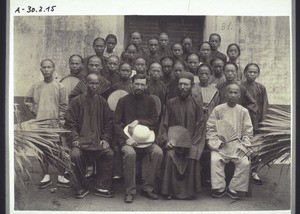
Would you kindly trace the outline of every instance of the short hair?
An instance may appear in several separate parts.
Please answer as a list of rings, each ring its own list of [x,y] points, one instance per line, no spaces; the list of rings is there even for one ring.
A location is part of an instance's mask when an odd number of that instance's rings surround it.
[[[217,57],[213,57],[210,61],[210,65],[212,66],[212,65],[215,61],[220,60],[225,64],[226,63],[223,58],[219,57],[215,56]]]
[[[132,35],[132,34],[137,33],[140,35],[141,39],[143,38],[142,34],[140,32],[136,31],[132,32],[130,35],[130,39]]]
[[[234,66],[236,70],[237,71],[238,71],[238,67],[236,63],[232,62],[226,62],[223,67],[223,72],[225,68],[227,65],[234,65]]]
[[[208,44],[212,50],[212,45],[207,41],[202,42],[199,46],[199,50],[200,50],[202,45],[204,44]]]
[[[108,34],[105,40],[107,42],[109,38],[110,40],[110,38],[115,40],[117,45],[117,39],[116,35],[112,34]]]
[[[202,64],[198,67],[197,72],[197,76],[199,73],[200,68],[205,67],[209,68],[211,76],[213,73],[212,67],[208,64],[204,63],[205,64]]]
[[[173,48],[175,45],[179,45],[183,48],[182,44],[177,42],[175,43],[171,46],[171,50],[173,50]]]
[[[140,57],[135,58],[134,63],[135,65],[135,62],[139,59],[143,59],[144,60],[146,65],[147,65],[147,61],[144,57],[138,56]]]
[[[93,42],[93,47],[95,43],[97,40],[102,40],[104,43],[105,45],[106,43],[105,39],[101,38],[102,37],[97,37]]]
[[[230,83],[232,84],[227,85],[225,89],[225,92],[227,92],[232,85],[234,85],[238,87],[239,89],[240,94],[241,92],[241,88],[239,84],[235,83]]]
[[[138,48],[135,44],[129,43],[131,44],[127,44],[125,48],[125,53],[126,51],[130,46],[134,46],[138,52]]]
[[[88,82],[88,77],[92,75],[93,75],[97,76],[98,80],[100,79],[99,75],[95,73],[90,73],[88,74],[87,74],[85,78],[86,82]]]
[[[239,57],[241,53],[239,45],[235,43],[232,43],[228,45],[227,52],[226,52],[228,56],[229,48],[232,46],[236,46],[238,50],[239,54],[238,55]]]
[[[126,62],[124,62],[120,64],[119,69],[124,65],[126,64],[129,65],[131,70],[132,70],[132,66],[128,63]]]
[[[250,66],[256,66],[258,70],[259,75],[260,73],[260,66],[259,68],[258,64],[254,63],[248,63],[244,69],[244,75],[246,73]]]
[[[108,57],[107,62],[108,60],[109,59],[114,57],[117,58],[118,61],[120,61],[120,58],[116,55],[111,55]]]
[[[211,35],[210,33],[209,40],[210,41],[212,36],[217,36],[219,39],[221,43],[221,36],[220,35],[216,33],[212,33]]]
[[[157,62],[152,62],[149,66],[149,70],[153,64],[157,64],[161,66],[162,69],[162,67],[161,63]]]
[[[148,45],[151,40],[156,40],[159,44],[159,40],[155,38],[150,38],[147,43]]]
[[[83,59],[82,56],[81,56],[78,54],[74,54],[70,56],[69,59],[69,63],[71,59],[72,58],[76,56],[80,58],[82,63],[83,63]]]
[[[148,81],[148,79],[145,74],[138,73],[134,75],[131,80],[132,80],[132,82],[133,84],[135,80],[138,79],[146,79],[146,84]]]
[[[42,68],[42,64],[47,61],[49,61],[53,66],[54,69],[55,67],[55,66],[54,62],[50,59],[45,59],[41,61],[40,65]]]
[[[100,57],[96,55],[93,55],[89,57],[87,61],[87,65],[88,65],[91,58],[99,58],[101,62],[102,66],[103,65],[103,61]]]
[[[162,36],[160,35],[166,35],[169,39],[169,35],[165,32],[161,32],[163,33],[160,33],[158,37]]]
[[[182,44],[185,39],[190,39],[192,42],[192,38],[191,38],[187,36],[183,37],[180,41]]]
[[[166,57],[161,58],[160,63],[162,66],[162,62],[167,59],[171,60],[173,65],[174,63],[174,59],[173,58],[169,56],[164,56]]]
[[[188,54],[185,58],[185,62],[187,62],[188,57],[190,57],[192,55],[196,55],[198,58],[200,62],[200,58],[199,54],[195,53],[196,52],[192,52]]]

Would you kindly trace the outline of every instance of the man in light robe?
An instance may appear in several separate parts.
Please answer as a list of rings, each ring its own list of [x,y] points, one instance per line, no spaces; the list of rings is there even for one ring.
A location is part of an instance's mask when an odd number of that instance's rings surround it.
[[[237,103],[240,97],[240,86],[236,84],[229,84],[226,89],[226,93],[227,103],[220,104],[213,109],[206,126],[207,130],[208,145],[211,150],[211,176],[212,196],[218,198],[224,196],[226,193],[234,199],[238,199],[241,197],[241,193],[245,193],[248,191],[250,167],[250,162],[249,158],[251,151],[249,148],[253,135],[253,128],[250,116],[247,109],[238,104]],[[227,162],[228,164],[231,160],[235,165],[234,175],[229,184],[228,189],[226,188],[225,173],[224,169]]]
[[[113,123],[113,115],[105,99],[98,94],[97,93],[100,82],[97,74],[92,73],[86,77],[87,87],[87,92],[78,96],[71,101],[69,108],[65,117],[65,128],[72,132],[67,133],[67,143],[71,150],[70,154],[72,161],[75,165],[74,170],[75,179],[74,183],[75,195],[76,198],[82,198],[89,193],[89,185],[85,175],[86,166],[96,162],[97,177],[96,178],[96,185],[94,189],[94,194],[98,196],[107,197],[112,197],[113,195],[111,189],[113,166],[113,160],[114,154],[110,146],[112,141]]]
[[[147,86],[147,80],[145,75],[141,74],[136,74],[132,79],[132,92],[119,100],[115,112],[115,132],[120,147],[123,154],[123,174],[125,182],[125,192],[124,203],[132,203],[136,192],[136,160],[137,154],[143,155],[142,174],[144,181],[142,185],[141,194],[146,197],[153,200],[159,197],[153,192],[155,184],[155,180],[158,175],[163,156],[163,153],[160,147],[154,143],[148,147],[144,148],[138,148],[137,142],[127,136],[124,132],[124,128],[130,124],[134,127],[139,124],[148,127],[151,131],[155,130],[158,122],[158,114],[156,108],[154,99],[145,93]]]
[[[87,62],[88,74],[93,73],[97,74],[99,77],[99,85],[97,93],[106,99],[107,99],[111,91],[111,84],[107,79],[100,75],[100,72],[103,66],[101,58],[98,57],[100,56],[94,55],[90,57],[89,57]],[[85,78],[80,81],[71,92],[69,96],[69,99],[70,101],[75,97],[86,92],[87,92],[88,85]]]
[[[67,109],[68,105],[68,100],[66,88],[59,82],[53,78],[53,73],[55,69],[55,66],[52,60],[48,59],[44,59],[40,64],[42,73],[44,80],[34,84],[30,90],[27,94],[24,101],[34,115],[36,115],[36,119],[45,119],[60,120],[63,124],[64,119],[64,115]],[[50,178],[49,169],[49,164],[46,160],[42,160],[41,164],[42,170],[44,176],[42,180],[39,184],[39,188],[45,188],[53,183]],[[70,181],[66,179],[63,175],[58,175],[57,186],[70,187]],[[48,125],[53,128],[58,128],[58,124],[52,123]]]
[[[168,198],[187,199],[191,199],[195,197],[196,192],[200,191],[201,187],[200,170],[200,165],[199,161],[205,144],[205,124],[202,105],[202,100],[195,100],[191,95],[191,89],[193,85],[194,75],[189,72],[181,72],[179,75],[179,81],[178,85],[179,89],[179,94],[177,97],[169,99],[166,105],[166,109],[162,118],[160,126],[157,140],[159,144],[166,152],[164,164],[162,170],[162,182],[161,193]],[[181,126],[187,129],[191,137],[191,144],[186,146],[190,148],[188,149],[178,148],[168,136],[169,128],[174,126]],[[184,144],[187,142],[181,142]]]

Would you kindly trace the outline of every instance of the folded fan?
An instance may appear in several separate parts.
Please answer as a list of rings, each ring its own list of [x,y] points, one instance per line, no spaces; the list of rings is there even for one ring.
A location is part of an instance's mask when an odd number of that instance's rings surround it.
[[[220,139],[225,142],[229,142],[235,140],[239,139],[238,138],[237,134],[235,130],[231,124],[228,121],[224,120],[218,120],[217,119],[216,124],[217,133]]]
[[[158,96],[154,95],[150,95],[151,98],[152,96],[153,100],[154,98],[156,109],[159,116],[161,112],[161,102]]]
[[[189,131],[185,128],[181,126],[170,126],[168,132],[168,137],[169,141],[172,141],[173,145],[173,146],[178,147],[186,148],[190,148],[191,144],[191,137]]]
[[[210,103],[218,91],[216,88],[202,87],[201,90],[202,95],[203,103],[208,104]]]

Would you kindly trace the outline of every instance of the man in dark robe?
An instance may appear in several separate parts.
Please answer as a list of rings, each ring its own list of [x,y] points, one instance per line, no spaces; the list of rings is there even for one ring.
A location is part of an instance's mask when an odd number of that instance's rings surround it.
[[[97,178],[94,190],[94,195],[105,197],[113,197],[111,189],[113,166],[113,158],[114,154],[110,146],[112,141],[113,123],[113,115],[105,99],[96,93],[100,83],[98,75],[92,73],[87,76],[86,81],[88,86],[87,92],[78,96],[71,101],[69,108],[65,117],[65,128],[71,131],[67,135],[67,143],[71,150],[70,154],[72,162],[74,163],[74,173],[75,177],[74,181],[75,195],[76,198],[82,198],[89,193],[89,187],[88,182],[85,176],[85,168],[96,161]]]
[[[211,35],[210,33],[209,39],[209,43],[210,43],[212,48],[211,51],[211,56],[212,58],[217,57],[221,58],[224,62],[227,62],[227,56],[223,53],[222,53],[217,49],[220,47],[221,41],[221,37],[220,35],[216,33],[212,33]]]
[[[124,203],[133,203],[133,198],[136,193],[136,158],[137,154],[143,154],[142,172],[142,176],[144,179],[142,186],[141,194],[150,199],[157,199],[158,197],[153,191],[156,177],[159,173],[163,155],[161,148],[154,143],[145,148],[137,148],[137,143],[126,135],[123,130],[128,124],[138,124],[146,126],[151,130],[155,130],[158,122],[158,114],[156,109],[155,102],[149,95],[145,94],[145,91],[147,87],[147,80],[145,75],[141,74],[136,74],[132,79],[132,93],[129,94],[121,98],[118,102],[115,112],[115,132],[120,147],[123,154],[123,172],[125,183],[125,192]]]
[[[131,65],[127,63],[124,63],[120,65],[119,72],[119,81],[115,83],[112,87],[112,92],[118,90],[123,90],[128,92],[129,94],[131,91],[131,81],[130,77],[132,73],[132,69]]]
[[[240,85],[240,96],[238,102],[241,105],[247,109],[248,109],[252,122],[252,123],[254,130],[258,128],[258,107],[256,102],[249,92],[244,86]],[[237,74],[238,68],[236,64],[231,62],[227,62],[223,67],[223,71],[226,78],[226,82],[222,83],[217,87],[219,91],[219,104],[225,103],[227,102],[226,97],[226,87],[230,84],[234,84],[232,83],[238,84],[236,81]]]
[[[103,66],[102,65],[102,59],[95,55],[93,56],[91,56],[88,60],[88,70],[89,74],[92,73],[94,73],[98,75],[99,77],[99,87],[96,89],[98,90],[97,93],[106,99],[107,99],[111,91],[111,84],[107,79],[100,75],[100,72]],[[71,92],[69,96],[69,99],[70,101],[75,97],[83,93],[87,92],[88,85],[86,81],[86,79],[84,79],[80,81]]]
[[[152,63],[157,62],[159,63],[161,58],[162,57],[158,54],[159,48],[159,41],[157,39],[151,38],[153,39],[149,39],[148,44],[149,54],[147,54],[144,56],[146,60],[148,65],[150,66]]]
[[[182,72],[179,76],[179,81],[178,85],[180,92],[179,96],[171,99],[167,103],[166,108],[161,122],[157,140],[160,146],[166,150],[164,165],[162,169],[162,180],[161,193],[167,197],[181,199],[191,199],[195,197],[196,191],[200,191],[201,187],[200,170],[200,165],[199,161],[205,144],[205,123],[203,114],[202,101],[200,100],[195,100],[191,95],[191,89],[193,84],[194,75],[188,72]],[[181,126],[187,129],[191,137],[191,143],[188,147],[190,148],[181,152],[182,150],[174,145],[168,135],[168,129],[173,126]]]
[[[172,57],[172,52],[168,44],[169,44],[169,35],[166,33],[164,32],[160,34],[158,38],[160,45],[158,52],[158,53],[161,59],[162,58],[168,56]]]
[[[101,75],[102,76],[106,78],[111,84],[112,85],[119,81],[118,68],[119,70],[120,61],[119,57],[114,55],[112,55],[108,57],[106,65],[106,69],[103,70],[106,72],[102,72]]]

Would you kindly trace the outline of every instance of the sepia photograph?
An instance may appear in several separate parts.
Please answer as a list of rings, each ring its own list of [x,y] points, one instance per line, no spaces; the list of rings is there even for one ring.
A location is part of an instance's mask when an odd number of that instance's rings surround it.
[[[254,12],[246,5],[242,6],[231,1],[226,5],[199,3],[193,0],[171,5],[171,1],[147,1],[134,4],[131,0],[126,4],[118,0],[112,10],[109,1],[101,7],[92,0],[90,5],[74,1],[74,5],[49,1],[41,3],[35,1],[24,3],[10,2],[9,55],[9,114],[9,135],[14,137],[7,142],[7,151],[9,185],[9,213],[72,212],[84,213],[105,212],[127,213],[153,212],[203,213],[207,212],[226,213],[237,211],[244,213],[292,213],[294,196],[294,153],[293,128],[294,80],[292,43],[293,27],[291,10],[282,12],[278,8]],[[223,5],[228,10],[228,14],[222,10]]]

